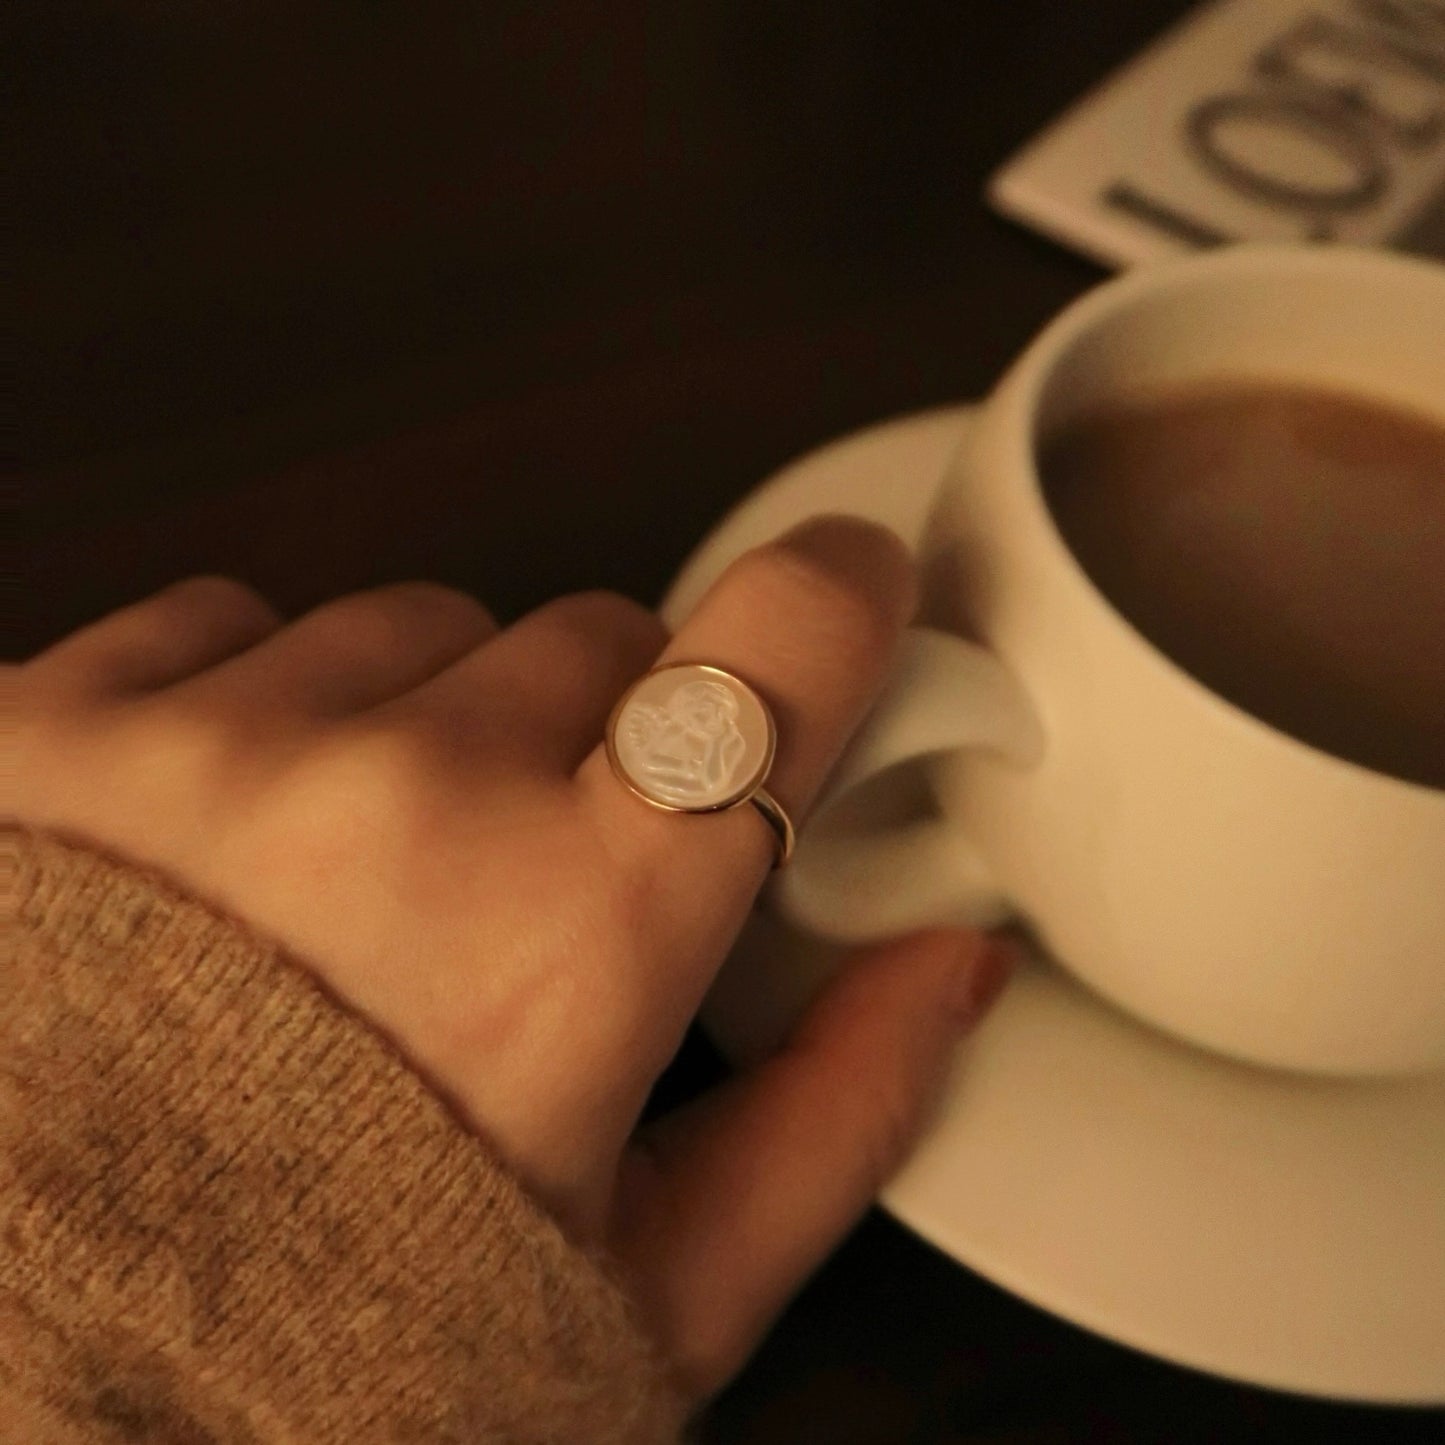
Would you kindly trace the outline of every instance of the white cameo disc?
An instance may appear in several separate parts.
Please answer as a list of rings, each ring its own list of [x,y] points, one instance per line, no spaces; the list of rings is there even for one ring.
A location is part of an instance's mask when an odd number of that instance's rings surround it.
[[[677,811],[710,811],[729,807],[750,797],[767,776],[776,742],[772,719],[761,699],[743,682],[720,669],[698,664],[677,664],[646,675],[629,690],[613,713],[606,742],[612,765],[628,786],[648,801]]]

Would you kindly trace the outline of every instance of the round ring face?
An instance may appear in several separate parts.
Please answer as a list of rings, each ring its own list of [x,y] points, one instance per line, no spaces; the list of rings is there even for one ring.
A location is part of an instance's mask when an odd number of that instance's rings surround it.
[[[768,776],[775,748],[775,727],[765,704],[747,685],[721,669],[699,664],[676,664],[648,674],[632,686],[615,708],[607,732],[607,751],[614,770],[631,789],[648,802],[673,811],[698,812],[721,810],[747,800]]]

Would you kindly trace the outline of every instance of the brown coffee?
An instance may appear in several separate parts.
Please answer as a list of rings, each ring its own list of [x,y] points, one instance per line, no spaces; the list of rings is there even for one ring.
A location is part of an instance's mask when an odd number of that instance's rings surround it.
[[[1412,781],[1445,788],[1445,426],[1420,415],[1342,393],[1239,380],[1122,401],[1071,422],[1046,440],[1040,460],[1046,496],[1061,533],[1097,587],[1146,638],[1211,689],[1275,727],[1332,753]]]

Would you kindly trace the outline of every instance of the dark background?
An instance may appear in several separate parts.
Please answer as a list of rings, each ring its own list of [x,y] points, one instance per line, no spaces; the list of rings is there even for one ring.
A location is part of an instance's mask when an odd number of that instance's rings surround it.
[[[1091,266],[989,215],[979,195],[987,171],[1184,9],[1176,0],[959,0],[907,5],[874,0],[676,0],[660,3],[254,0],[12,1],[5,24],[14,77],[7,133],[14,187],[21,600],[11,652],[23,656],[85,620],[187,573],[221,570],[247,579],[289,612],[377,581],[429,576],[481,593],[505,619],[564,590],[609,585],[651,602],[714,518],[766,474],[815,443],[892,414],[978,395],[1047,316],[1099,276]],[[703,1428],[707,1445],[1324,1441],[1425,1439],[1423,1415],[1307,1402],[1197,1376],[1098,1340],[1012,1299],[875,1213],[813,1282]],[[661,1103],[687,1095],[721,1070],[697,1034],[660,1090]]]

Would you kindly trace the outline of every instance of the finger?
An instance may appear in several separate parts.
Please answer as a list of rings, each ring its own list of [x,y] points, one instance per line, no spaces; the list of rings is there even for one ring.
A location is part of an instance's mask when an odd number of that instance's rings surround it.
[[[406,582],[352,594],[319,606],[269,638],[264,644],[208,673],[205,687],[262,700],[265,707],[312,716],[342,716],[375,706],[413,688],[495,634],[496,623],[483,605],[463,592],[429,582]]]
[[[737,560],[710,590],[660,658],[710,663],[736,673],[769,703],[777,724],[777,752],[767,787],[798,822],[883,683],[900,630],[915,606],[916,584],[907,550],[890,532],[857,518],[820,518]],[[721,813],[688,816],[660,811],[640,802],[614,777],[604,750],[599,748],[586,761],[577,778],[596,814],[615,839],[614,851],[647,880],[653,902],[651,936],[638,942],[641,959],[677,977],[675,1007],[685,1019],[694,1009],[776,856],[773,834],[751,804]],[[676,960],[691,961],[684,978],[676,975]]]
[[[488,751],[514,765],[570,776],[600,735],[610,710],[631,681],[649,668],[667,641],[667,630],[654,613],[626,597],[603,591],[562,597],[521,618],[484,647],[469,654],[392,704],[394,710],[415,716],[450,736],[457,748]]]
[[[1015,944],[941,929],[874,948],[833,982],[778,1055],[641,1134],[625,1166],[615,1212],[615,1249],[628,1266],[666,1344],[681,1356],[694,1383],[704,1392],[716,1388],[738,1368],[789,1298],[849,1230],[910,1152],[936,1101],[957,1040],[975,1025],[1005,985],[1014,963]]]
[[[179,581],[76,632],[36,657],[33,664],[63,689],[96,697],[157,689],[185,679],[250,648],[282,627],[282,618],[260,594],[242,582],[222,576],[199,576]]]

